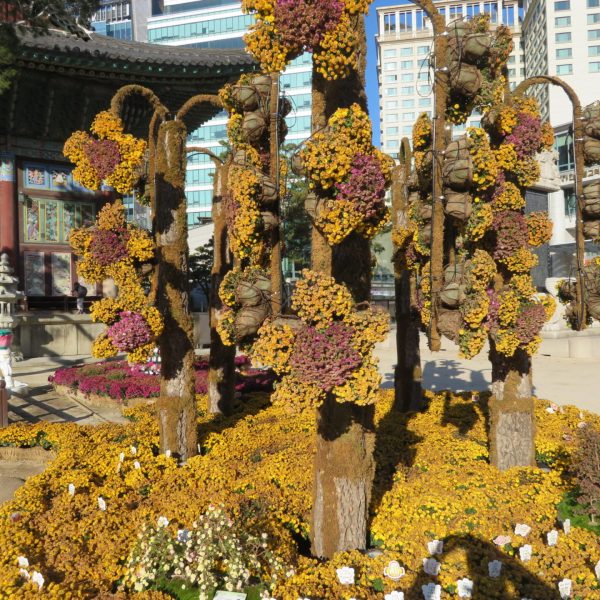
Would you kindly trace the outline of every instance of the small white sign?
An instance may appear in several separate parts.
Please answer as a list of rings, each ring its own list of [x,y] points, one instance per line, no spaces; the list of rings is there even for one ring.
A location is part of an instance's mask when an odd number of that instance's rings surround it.
[[[573,582],[569,579],[566,578],[558,583],[558,587],[561,598],[565,600],[571,597],[572,583]]]
[[[570,519],[566,519],[563,523],[563,530],[566,535],[567,535],[570,533],[571,529],[571,523]]]
[[[401,591],[393,591],[384,595],[384,600],[404,600],[404,593]]]
[[[398,561],[390,561],[384,569],[384,575],[394,581],[400,580],[405,574],[405,569],[400,565]]]
[[[336,572],[339,582],[344,585],[354,585],[355,579],[355,573],[353,568],[349,567],[336,568]]]
[[[134,468],[137,470],[139,470],[141,467],[140,463],[137,461],[135,461],[134,464]]]
[[[554,529],[547,533],[547,541],[549,546],[554,546],[557,544],[558,538],[558,531]]]
[[[137,453],[137,447],[132,445],[130,448],[130,451],[132,455],[136,455]]]
[[[106,502],[101,495],[97,498],[98,508],[102,511],[106,511]]]
[[[600,581],[600,560],[596,563],[595,567],[594,571],[595,571],[596,578]]]
[[[246,600],[248,594],[242,593],[218,590],[214,596],[214,600]]]
[[[74,496],[75,492],[75,488],[74,484],[70,483],[68,485],[68,493],[70,496]]]
[[[423,568],[426,573],[433,576],[438,576],[440,571],[441,565],[442,564],[435,559],[431,558],[423,558]]]
[[[519,548],[519,552],[520,558],[523,562],[526,562],[530,560],[532,555],[532,546],[530,545],[525,545]]]
[[[464,598],[471,598],[473,590],[474,585],[473,581],[467,578],[462,578],[464,579],[457,580],[457,588],[459,597]]]
[[[34,571],[31,577],[32,582],[37,584],[38,585],[38,589],[40,589],[43,587],[45,579],[44,578],[41,573],[37,572],[39,571]]]
[[[433,583],[428,583],[430,584],[422,585],[422,593],[425,600],[441,600],[441,585]]]
[[[495,560],[488,563],[488,570],[489,576],[493,578],[497,578],[500,576],[502,568],[502,562],[498,560]]]
[[[429,541],[427,544],[428,551],[430,555],[439,555],[443,553],[444,544],[443,540],[436,540]]]
[[[531,531],[531,527],[526,524],[518,523],[515,527],[514,531],[515,535],[518,535],[522,537],[526,537]]]

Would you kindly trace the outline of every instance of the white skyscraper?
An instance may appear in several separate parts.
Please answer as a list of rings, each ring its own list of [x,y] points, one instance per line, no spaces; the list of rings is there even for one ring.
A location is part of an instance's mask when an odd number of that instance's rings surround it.
[[[424,12],[413,3],[377,8],[378,25],[377,42],[381,141],[382,149],[393,156],[397,155],[401,137],[410,136],[415,119],[422,111],[431,114],[433,104],[432,75],[429,65],[429,58],[433,44],[433,31],[430,21]],[[479,14],[489,14],[492,27],[504,24],[512,29],[514,40],[514,48],[509,59],[508,72],[511,87],[524,79],[525,69],[523,53],[520,42],[519,8],[517,0],[468,2],[459,2],[448,0],[441,0],[435,4],[449,22],[464,16],[471,18]],[[481,115],[475,113],[465,125],[455,127],[454,132],[459,133],[472,125],[479,125]]]

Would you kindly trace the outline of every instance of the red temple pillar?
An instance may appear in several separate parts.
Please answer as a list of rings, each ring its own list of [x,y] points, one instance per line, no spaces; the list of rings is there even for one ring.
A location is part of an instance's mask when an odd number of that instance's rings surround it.
[[[16,191],[16,175],[15,158],[14,154],[8,153],[0,153],[0,252],[6,252],[9,256],[13,268],[17,269],[18,265],[18,219]]]

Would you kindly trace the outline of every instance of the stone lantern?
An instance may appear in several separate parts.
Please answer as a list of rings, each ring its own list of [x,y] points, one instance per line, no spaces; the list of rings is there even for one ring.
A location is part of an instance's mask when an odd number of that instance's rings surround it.
[[[4,252],[0,257],[0,377],[4,377],[7,389],[13,387],[11,360],[11,348],[14,332],[18,322],[18,317],[15,316],[15,307],[17,302],[21,295],[17,290],[18,284],[18,278],[13,275],[14,271],[9,262],[8,255]]]

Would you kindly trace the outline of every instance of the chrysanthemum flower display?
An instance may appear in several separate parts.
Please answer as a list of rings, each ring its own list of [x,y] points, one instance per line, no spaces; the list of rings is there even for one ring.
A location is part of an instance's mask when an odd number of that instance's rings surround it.
[[[242,0],[243,12],[256,14],[256,21],[245,38],[247,48],[260,63],[262,68],[268,72],[282,71],[290,61],[299,56],[305,51],[312,52],[317,69],[326,79],[331,80],[345,77],[357,61],[356,48],[356,36],[351,21],[358,15],[367,13],[371,0]]]
[[[92,135],[82,131],[75,131],[65,143],[63,150],[66,157],[76,165],[73,174],[74,178],[90,190],[98,190],[103,183],[112,187],[121,194],[131,193],[139,176],[139,169],[145,159],[146,142],[124,132],[123,124],[120,118],[109,111],[101,111],[95,118],[91,126]]]
[[[316,225],[331,246],[338,244],[354,231],[369,239],[375,236],[388,221],[389,215],[384,199],[386,189],[389,185],[393,161],[373,147],[371,140],[371,125],[369,117],[356,103],[348,108],[338,109],[329,120],[326,130],[316,133],[307,143],[301,152],[300,158],[308,175],[310,187],[321,200],[319,206],[308,209]]]
[[[127,352],[129,362],[145,362],[152,353],[163,327],[163,320],[157,309],[150,305],[144,289],[140,265],[154,259],[154,243],[146,231],[126,222],[124,208],[120,200],[112,204],[105,205],[98,214],[96,224],[92,227],[73,230],[70,236],[70,242],[76,254],[80,257],[77,263],[77,272],[85,281],[98,282],[112,278],[118,289],[118,296],[114,298],[103,298],[93,303],[90,310],[93,321],[105,323],[108,327],[94,342],[92,352],[96,358],[112,357],[120,351]]]
[[[350,293],[345,286],[336,283],[334,279],[305,269],[302,279],[298,281],[292,300],[292,306],[298,317],[274,318],[266,321],[259,331],[257,340],[252,349],[252,360],[258,364],[272,366],[282,377],[271,400],[276,403],[294,404],[302,407],[320,405],[328,393],[333,395],[338,402],[352,402],[363,405],[373,403],[380,379],[372,352],[375,344],[385,338],[389,328],[387,313],[367,307],[355,307]]]

